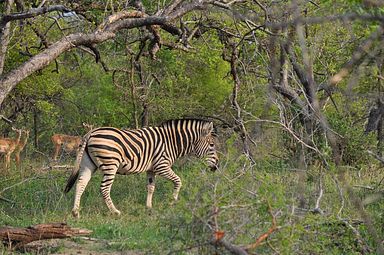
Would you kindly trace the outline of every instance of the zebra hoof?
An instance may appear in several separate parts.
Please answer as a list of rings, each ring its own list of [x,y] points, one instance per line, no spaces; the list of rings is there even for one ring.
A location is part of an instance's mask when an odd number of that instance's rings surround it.
[[[116,210],[113,211],[112,214],[117,217],[118,217],[122,214],[121,213],[120,211],[116,209]]]
[[[150,208],[147,207],[146,209],[146,213],[150,216],[154,214],[154,209],[152,207]]]
[[[80,218],[79,211],[77,210],[72,210],[72,214],[74,218],[79,219]]]

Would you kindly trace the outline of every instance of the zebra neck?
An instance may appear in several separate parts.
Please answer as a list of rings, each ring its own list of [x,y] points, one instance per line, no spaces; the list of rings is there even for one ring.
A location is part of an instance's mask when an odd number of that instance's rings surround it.
[[[171,155],[173,159],[176,159],[192,153],[193,151],[193,146],[197,139],[196,134],[187,129],[178,128],[174,127],[166,127],[168,128],[164,128],[165,134],[165,140],[168,145],[169,154]]]
[[[184,147],[180,152],[178,156],[178,158],[191,154],[193,151],[193,143],[191,142],[187,143],[186,144],[185,142]]]

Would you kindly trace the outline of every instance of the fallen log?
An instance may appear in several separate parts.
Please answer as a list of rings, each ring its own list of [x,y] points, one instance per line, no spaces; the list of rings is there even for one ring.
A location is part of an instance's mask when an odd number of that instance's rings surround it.
[[[18,249],[31,242],[39,240],[48,239],[58,239],[67,238],[75,236],[84,236],[89,235],[93,232],[90,230],[77,228],[73,228],[69,227],[66,223],[48,223],[44,224],[39,224],[27,227],[28,228],[21,228],[8,226],[4,227],[0,227],[0,238],[4,245],[12,249]]]

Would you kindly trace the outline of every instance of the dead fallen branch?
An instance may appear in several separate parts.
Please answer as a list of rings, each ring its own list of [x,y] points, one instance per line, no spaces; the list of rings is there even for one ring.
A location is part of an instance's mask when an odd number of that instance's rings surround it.
[[[248,255],[250,251],[255,249],[260,246],[263,241],[267,239],[270,235],[278,229],[276,218],[272,211],[270,203],[268,201],[268,211],[271,216],[272,220],[272,225],[266,232],[262,234],[256,239],[254,243],[245,246],[235,245],[229,242],[224,238],[226,232],[217,230],[218,229],[217,220],[217,216],[219,212],[218,208],[216,206],[212,215],[215,223],[213,237],[211,244],[216,246],[220,246],[224,248],[232,254],[239,255]]]
[[[223,239],[219,239],[221,240],[213,241],[210,243],[216,246],[221,246],[223,247],[232,254],[239,255],[248,255],[248,252],[241,247],[234,245]]]
[[[11,249],[20,249],[25,245],[31,242],[39,240],[48,239],[66,238],[76,236],[83,236],[90,235],[93,231],[85,229],[73,228],[69,227],[66,223],[48,223],[46,224],[41,224],[30,226],[26,228],[11,227],[9,226],[0,228],[0,238],[5,246],[9,247]]]
[[[39,169],[41,171],[46,171],[56,169],[65,170],[69,170],[73,168],[73,165],[48,165],[50,166],[46,166]]]
[[[243,248],[247,251],[252,250],[256,248],[266,239],[274,232],[278,229],[278,228],[275,215],[273,214],[271,206],[269,202],[268,203],[268,209],[270,216],[271,214],[272,222],[272,226],[264,233],[259,236],[254,243],[248,245]]]

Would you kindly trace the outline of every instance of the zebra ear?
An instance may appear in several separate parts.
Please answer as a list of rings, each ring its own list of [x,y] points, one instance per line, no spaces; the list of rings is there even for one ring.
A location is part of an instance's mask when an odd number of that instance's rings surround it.
[[[205,130],[204,135],[209,135],[213,133],[214,129],[213,122],[210,122],[205,126],[204,130],[204,132]]]

